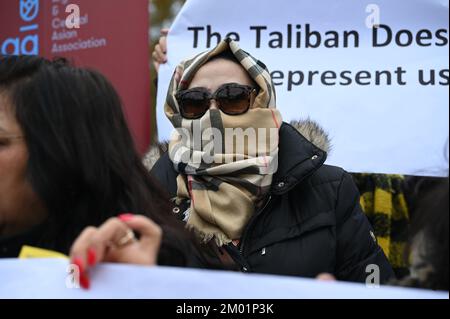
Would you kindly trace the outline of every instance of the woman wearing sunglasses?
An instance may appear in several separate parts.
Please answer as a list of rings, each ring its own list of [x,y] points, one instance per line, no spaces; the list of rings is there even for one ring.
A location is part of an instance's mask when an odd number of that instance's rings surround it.
[[[363,282],[371,275],[372,281],[383,283],[394,275],[383,252],[378,245],[371,226],[359,206],[359,195],[350,175],[340,168],[324,165],[327,153],[310,142],[283,120],[276,106],[275,91],[268,71],[264,64],[239,48],[236,42],[226,39],[213,49],[181,63],[172,77],[165,105],[165,112],[175,128],[167,153],[155,164],[152,173],[169,192],[175,205],[173,213],[195,233],[207,262],[196,266],[250,272],[311,277],[327,272],[340,280]]]

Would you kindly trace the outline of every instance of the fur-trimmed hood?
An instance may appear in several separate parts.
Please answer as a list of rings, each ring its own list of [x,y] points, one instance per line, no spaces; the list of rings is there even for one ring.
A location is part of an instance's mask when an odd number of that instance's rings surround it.
[[[306,119],[294,120],[289,123],[297,129],[299,133],[305,137],[310,142],[325,152],[330,153],[332,148],[331,144],[331,140],[327,132],[316,122],[308,118]],[[143,158],[143,163],[148,170],[150,171],[158,160],[168,149],[168,141],[161,141],[163,142],[158,142],[152,145],[146,153]]]
[[[325,152],[330,153],[332,148],[331,144],[331,140],[327,132],[316,122],[308,118],[307,119],[295,120],[291,121],[290,124],[297,129],[299,133],[305,137],[310,142]]]

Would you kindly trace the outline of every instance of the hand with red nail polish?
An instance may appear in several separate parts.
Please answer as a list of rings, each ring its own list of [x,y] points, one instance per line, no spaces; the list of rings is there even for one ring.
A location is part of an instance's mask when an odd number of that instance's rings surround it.
[[[72,263],[78,266],[80,271],[80,286],[86,289],[90,287],[89,269],[102,262],[110,262],[127,263],[149,265],[155,265],[161,242],[162,234],[161,228],[151,220],[143,216],[126,213],[121,215],[117,218],[111,218],[99,227],[87,227],[78,237],[72,246],[70,254]],[[134,231],[140,234],[139,240],[134,235]]]
[[[120,214],[118,217],[121,221],[126,222],[130,220],[134,217],[134,215],[129,213],[122,213],[124,214]]]
[[[87,261],[89,266],[94,266],[96,263],[96,253],[95,249],[91,247],[91,248],[88,249],[87,256]]]

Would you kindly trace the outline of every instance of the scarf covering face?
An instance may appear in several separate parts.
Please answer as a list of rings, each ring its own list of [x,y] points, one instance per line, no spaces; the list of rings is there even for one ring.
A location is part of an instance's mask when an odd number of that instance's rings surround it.
[[[238,47],[237,43],[229,39],[225,39],[212,50],[201,53],[193,58],[184,61],[176,68],[170,84],[165,106],[165,112],[175,129],[169,145],[169,156],[179,174],[177,178],[177,196],[174,201],[179,204],[185,201],[190,201],[187,217],[187,228],[193,229],[203,242],[207,242],[214,238],[217,245],[221,246],[241,237],[244,228],[255,211],[255,206],[263,200],[270,189],[273,175],[277,170],[279,128],[282,122],[281,114],[276,110],[275,93],[269,71],[263,64]],[[226,50],[230,50],[257,85],[259,90],[248,112],[240,115],[228,115],[217,109],[209,109],[200,119],[186,119],[181,116],[179,106],[175,96],[178,91],[187,89],[196,71],[212,57]]]

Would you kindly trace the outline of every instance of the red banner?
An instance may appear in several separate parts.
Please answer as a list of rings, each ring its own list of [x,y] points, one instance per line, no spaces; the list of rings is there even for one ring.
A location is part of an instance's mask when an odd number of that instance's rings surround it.
[[[112,82],[122,99],[126,115],[138,149],[142,154],[146,149],[150,140],[149,54],[148,39],[149,25],[148,0],[135,0],[131,1],[113,0],[0,0],[0,53],[5,54],[29,54],[49,57],[60,56],[69,58],[78,66],[87,66],[99,70]]]

